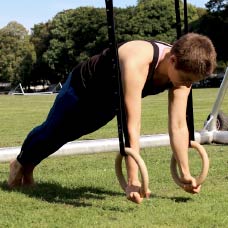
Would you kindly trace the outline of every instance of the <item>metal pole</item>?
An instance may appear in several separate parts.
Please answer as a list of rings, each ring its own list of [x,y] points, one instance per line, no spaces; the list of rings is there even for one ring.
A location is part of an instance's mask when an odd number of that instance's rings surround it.
[[[218,113],[224,99],[224,97],[226,93],[228,86],[228,66],[224,75],[224,77],[222,83],[221,83],[217,97],[212,109],[209,120],[207,122],[204,128],[204,130],[206,130],[211,131],[216,130],[216,124]]]

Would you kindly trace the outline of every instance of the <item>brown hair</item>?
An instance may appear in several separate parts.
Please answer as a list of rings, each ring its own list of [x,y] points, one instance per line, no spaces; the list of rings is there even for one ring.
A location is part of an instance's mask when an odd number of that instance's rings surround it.
[[[184,35],[178,40],[174,43],[170,53],[176,56],[176,62],[175,67],[177,70],[181,70],[185,72],[190,72],[201,76],[202,78],[201,79],[205,78],[212,74],[216,66],[216,52],[214,47],[211,41],[208,37],[198,34],[194,33],[189,33],[185,35]]]

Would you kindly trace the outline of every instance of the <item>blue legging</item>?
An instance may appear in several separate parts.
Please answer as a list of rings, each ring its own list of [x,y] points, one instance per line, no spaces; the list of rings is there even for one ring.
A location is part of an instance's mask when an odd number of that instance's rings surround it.
[[[87,94],[83,96],[78,96],[71,84],[71,73],[63,86],[60,92],[57,96],[53,105],[45,121],[41,125],[34,128],[27,136],[22,146],[21,151],[17,158],[22,165],[30,164],[31,165],[37,165],[45,158],[56,151],[67,142],[72,141],[86,134],[93,132],[106,124],[115,117],[115,109],[113,97],[112,95],[108,96],[106,94],[102,96],[100,90],[98,94]]]

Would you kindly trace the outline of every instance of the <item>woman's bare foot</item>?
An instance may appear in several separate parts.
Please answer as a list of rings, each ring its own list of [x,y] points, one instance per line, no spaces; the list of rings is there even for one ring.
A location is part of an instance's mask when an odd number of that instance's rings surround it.
[[[33,171],[35,167],[36,166],[30,165],[26,165],[24,168],[23,172],[22,185],[26,187],[31,187],[35,186],[35,182],[33,176]]]
[[[36,166],[31,165],[27,165],[24,167],[16,160],[14,160],[10,162],[10,172],[8,182],[8,186],[11,188],[22,187],[20,186],[27,187],[31,187],[35,185],[34,179],[33,176],[33,171],[35,167]]]
[[[21,164],[16,160],[14,160],[10,162],[10,171],[8,181],[8,185],[10,188],[14,188],[19,187],[22,185],[23,172],[23,168]]]

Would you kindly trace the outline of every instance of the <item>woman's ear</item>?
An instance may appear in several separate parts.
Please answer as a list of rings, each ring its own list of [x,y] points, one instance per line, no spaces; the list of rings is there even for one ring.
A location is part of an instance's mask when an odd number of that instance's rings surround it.
[[[170,63],[175,65],[176,63],[176,56],[175,55],[171,55],[169,58]]]

